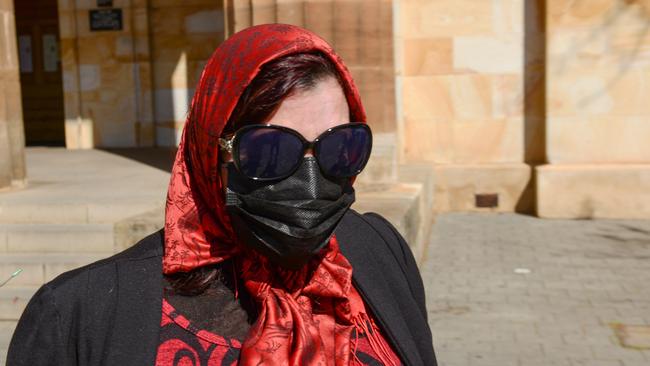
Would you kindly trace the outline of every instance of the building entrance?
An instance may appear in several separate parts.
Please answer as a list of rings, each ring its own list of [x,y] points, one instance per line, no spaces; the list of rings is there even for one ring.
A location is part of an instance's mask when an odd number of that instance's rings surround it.
[[[22,106],[26,141],[27,145],[65,146],[63,94],[61,65],[59,49],[59,29],[57,0],[14,0],[20,71]]]

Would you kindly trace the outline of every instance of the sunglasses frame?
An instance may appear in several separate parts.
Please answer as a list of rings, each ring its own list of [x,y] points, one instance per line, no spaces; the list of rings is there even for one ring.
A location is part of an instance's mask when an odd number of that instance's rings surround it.
[[[269,124],[255,124],[243,126],[231,135],[224,138],[219,138],[219,146],[224,150],[231,154],[235,167],[241,172],[240,166],[239,149],[239,142],[241,138],[247,131],[255,129],[267,129],[267,128],[280,130],[291,134],[299,138],[302,143],[302,154],[303,158],[307,150],[311,148],[321,171],[325,175],[329,175],[321,169],[318,157],[319,153],[320,141],[328,135],[342,129],[352,127],[360,127],[364,129],[368,132],[369,142],[369,150],[367,155],[361,166],[356,172],[350,175],[337,177],[338,178],[349,178],[358,175],[365,167],[371,155],[373,142],[372,131],[366,123],[360,122],[351,122],[335,126],[324,131],[317,138],[312,141],[306,140],[302,134],[295,130],[288,127]],[[300,164],[297,164],[286,174],[282,176],[269,178],[253,177],[243,174],[250,179],[261,182],[268,181],[276,181],[284,179],[290,176],[299,168]]]

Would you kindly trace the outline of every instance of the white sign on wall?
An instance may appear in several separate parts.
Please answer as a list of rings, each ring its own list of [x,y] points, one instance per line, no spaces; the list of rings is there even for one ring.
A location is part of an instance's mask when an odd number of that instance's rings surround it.
[[[59,58],[58,45],[56,35],[52,34],[44,34],[42,39],[43,41],[43,52],[44,72],[54,72],[58,71],[58,62]]]
[[[32,39],[30,35],[19,35],[18,40],[19,55],[20,71],[23,73],[33,73],[33,58],[32,43]]]

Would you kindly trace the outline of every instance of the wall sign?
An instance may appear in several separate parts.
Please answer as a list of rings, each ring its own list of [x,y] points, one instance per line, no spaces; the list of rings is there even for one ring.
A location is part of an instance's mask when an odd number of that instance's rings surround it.
[[[43,54],[43,63],[44,71],[49,72],[54,72],[58,71],[59,54],[57,38],[55,34],[45,34],[42,36]]]
[[[113,5],[113,0],[97,0],[97,6],[100,7],[112,7]]]
[[[20,64],[20,72],[25,73],[29,73],[33,72],[33,60],[32,43],[32,39],[30,35],[20,35],[18,38],[19,60]]]
[[[104,31],[123,30],[122,9],[97,9],[95,10],[89,10],[90,31]]]

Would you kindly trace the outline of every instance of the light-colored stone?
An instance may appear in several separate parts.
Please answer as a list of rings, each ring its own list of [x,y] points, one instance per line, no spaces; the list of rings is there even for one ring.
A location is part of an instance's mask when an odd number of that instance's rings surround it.
[[[468,165],[454,164],[446,165],[442,164],[434,165],[435,188],[434,205],[436,212],[459,211],[513,212],[526,186],[531,178],[531,169],[527,164],[478,164]],[[475,194],[498,194],[498,208],[478,208],[475,204]]]
[[[13,2],[5,2],[0,5],[0,52],[0,189],[10,187],[14,181],[24,181],[26,173],[24,158],[24,128],[22,122],[21,89],[19,75],[19,69],[14,9]]]
[[[648,117],[637,116],[633,117],[603,118],[552,117],[547,119],[547,150],[549,162],[556,164],[593,163],[622,164],[650,162],[650,147],[646,142],[650,133],[649,114]]]
[[[8,251],[16,253],[35,252],[47,253],[60,252],[114,252],[113,224],[86,224],[80,225],[74,224],[70,225],[60,224],[0,224],[0,231],[6,232]]]
[[[418,237],[420,225],[425,224],[421,220],[419,213],[420,197],[422,188],[422,184],[412,183],[374,183],[376,184],[358,185],[356,188],[356,201],[352,207],[361,213],[370,212],[378,213],[392,223],[410,245],[418,260],[423,259],[423,254],[424,246],[421,242],[422,239]]]
[[[553,164],[536,167],[537,183],[537,213],[540,217],[555,218],[646,218],[650,217],[650,164]]]
[[[432,120],[420,119],[405,119],[405,131],[407,139],[404,146],[405,155],[407,159],[416,160],[431,160],[437,163],[464,164],[497,163],[516,163],[523,160],[523,145],[524,137],[522,118],[506,119],[499,119],[491,121],[470,120],[451,123],[442,118]]]
[[[6,252],[8,251],[7,244],[7,237],[6,233],[0,233],[0,252]]]
[[[492,1],[459,0],[455,1],[410,0],[408,1],[400,1],[401,29],[401,36],[408,38],[420,38],[443,37],[451,35],[470,35],[491,33],[493,27],[492,12]]]
[[[17,323],[16,321],[0,321],[0,365],[4,365],[7,354],[7,350],[12,336]]]
[[[439,74],[448,74],[453,72],[453,59],[454,55],[453,48],[453,38],[412,39],[406,39],[404,42],[404,76],[419,76]]]
[[[650,80],[650,38],[647,31],[648,18],[647,1],[596,0],[587,4],[580,2],[567,3],[560,0],[548,1],[547,28],[547,51],[546,150],[549,164],[560,164],[557,168],[543,167],[540,171],[549,181],[541,181],[550,192],[565,192],[565,198],[555,203],[540,202],[543,211],[553,216],[572,217],[583,215],[637,217],[646,211],[635,206],[640,202],[634,196],[641,191],[636,187],[645,177],[644,169],[629,164],[650,164],[650,148],[646,142],[650,132],[647,122],[650,118],[650,104],[647,97]],[[547,185],[566,180],[581,186],[573,195],[566,194],[567,185],[552,187]],[[574,168],[571,164],[583,164]]]
[[[514,74],[521,73],[524,64],[523,51],[523,34],[515,34],[507,37],[473,36],[455,37],[453,40],[453,65],[454,69],[459,70],[489,74]]]

